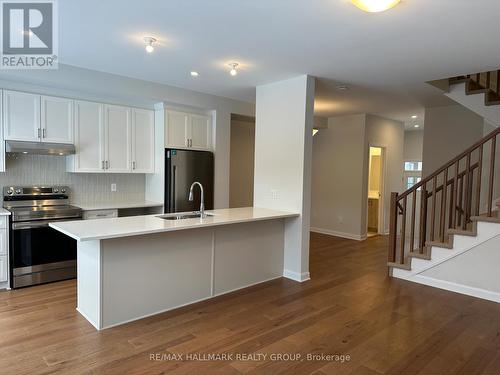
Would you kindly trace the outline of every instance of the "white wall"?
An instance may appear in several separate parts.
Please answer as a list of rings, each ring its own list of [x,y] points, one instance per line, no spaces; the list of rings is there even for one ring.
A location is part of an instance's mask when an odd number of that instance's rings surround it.
[[[407,130],[404,134],[404,160],[411,161],[422,161],[423,151],[424,130]]]
[[[231,113],[253,116],[255,108],[254,104],[216,96],[156,83],[59,64],[59,70],[43,71],[32,70],[14,71],[0,71],[0,88],[29,91],[45,94],[100,101],[118,104],[135,106],[153,109],[155,104],[161,102],[167,105],[187,109],[192,108],[196,110],[215,111],[215,121],[216,129],[214,137],[216,150],[215,157],[215,206],[220,208],[229,206],[229,181],[230,121]]]
[[[362,239],[367,228],[363,228],[361,219],[363,210],[363,202],[365,198],[363,194],[363,171],[365,139],[365,114],[329,118],[327,129],[321,129],[313,139],[312,192],[311,223],[311,229],[323,233],[357,239]]]
[[[287,220],[285,224],[285,244],[284,275],[298,281],[303,281],[309,279],[309,249],[311,162],[314,96],[315,80],[308,76],[301,76],[293,79],[257,87],[255,147],[254,205],[259,206],[300,213],[300,217]]]
[[[427,176],[467,149],[483,136],[484,123],[483,118],[459,104],[450,106],[426,108],[425,117],[423,152],[423,177]]]
[[[401,192],[402,188],[403,170],[404,136],[404,123],[373,115],[366,115],[366,137],[363,182],[363,195],[366,197],[368,193],[367,188],[368,184],[369,150],[369,146],[383,147],[385,150],[385,161],[383,181],[384,189],[384,195],[381,203],[384,209],[383,223],[380,223],[385,233],[389,233],[390,207],[390,200],[391,192]],[[366,232],[367,204],[367,200],[365,197],[363,204],[362,225]]]

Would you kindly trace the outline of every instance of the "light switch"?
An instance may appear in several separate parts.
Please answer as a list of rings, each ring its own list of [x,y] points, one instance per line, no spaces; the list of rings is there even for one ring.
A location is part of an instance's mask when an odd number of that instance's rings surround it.
[[[112,183],[111,186],[111,190],[112,192],[116,192],[117,191],[117,187],[116,183]]]

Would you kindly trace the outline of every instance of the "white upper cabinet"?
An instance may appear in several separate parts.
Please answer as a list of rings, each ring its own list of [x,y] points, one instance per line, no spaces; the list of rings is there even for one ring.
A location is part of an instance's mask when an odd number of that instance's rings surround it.
[[[112,105],[105,105],[105,156],[105,166],[107,172],[125,173],[131,171],[131,143],[131,108]]]
[[[69,170],[73,172],[104,172],[105,165],[104,144],[104,119],[103,104],[83,101],[75,101],[75,122],[74,133],[76,154],[70,157],[68,161],[70,166]]]
[[[74,104],[73,100],[64,98],[45,96],[41,96],[41,134],[43,142],[56,143],[67,143],[72,144],[74,140],[73,133],[73,108]]]
[[[211,138],[212,136],[212,126],[211,117],[202,115],[185,113],[173,111],[167,111],[166,122],[166,127],[165,136],[166,134],[165,144],[167,148],[176,148],[204,150],[211,150],[212,146]]]
[[[40,110],[40,95],[4,90],[3,95],[3,109],[4,131],[4,136],[6,140],[28,141],[41,141]]]
[[[132,109],[132,172],[137,173],[154,173],[154,112],[152,111],[139,109]]]
[[[197,149],[211,150],[211,140],[212,133],[211,130],[211,118],[208,116],[194,115],[190,116],[191,121],[191,125],[189,128],[188,139],[190,139],[190,147]]]
[[[188,147],[188,139],[187,132],[188,134],[189,115],[185,113],[178,112],[172,111],[167,111],[166,122],[166,132],[165,130],[166,139],[165,141],[166,147],[175,148],[184,148]]]

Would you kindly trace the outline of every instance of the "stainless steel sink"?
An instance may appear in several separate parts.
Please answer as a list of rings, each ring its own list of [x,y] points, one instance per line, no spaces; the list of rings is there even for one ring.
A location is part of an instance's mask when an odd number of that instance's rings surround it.
[[[157,216],[158,218],[166,220],[180,220],[197,218],[201,218],[201,213],[190,213],[186,214],[169,214],[161,215]],[[214,216],[214,215],[206,213],[205,212],[205,217],[210,217]]]

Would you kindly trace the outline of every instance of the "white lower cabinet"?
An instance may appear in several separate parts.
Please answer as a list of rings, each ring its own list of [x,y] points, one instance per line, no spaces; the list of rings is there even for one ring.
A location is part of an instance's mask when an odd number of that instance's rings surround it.
[[[8,265],[8,219],[5,215],[0,218],[0,283],[8,282],[8,275],[9,274]]]
[[[8,281],[8,269],[7,256],[0,256],[0,282],[4,282]]]

